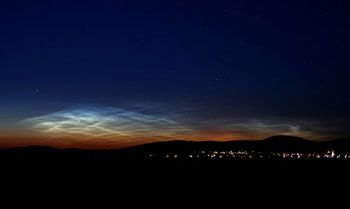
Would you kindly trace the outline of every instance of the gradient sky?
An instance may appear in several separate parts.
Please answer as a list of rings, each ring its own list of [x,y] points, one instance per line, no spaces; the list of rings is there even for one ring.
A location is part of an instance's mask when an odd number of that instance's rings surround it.
[[[349,1],[345,0],[200,0],[132,0],[80,0],[49,0],[25,1],[15,0],[0,2],[0,146],[16,146],[38,144],[62,147],[118,147],[160,140],[184,139],[189,140],[222,140],[259,139],[278,134],[296,135],[315,140],[350,137],[350,92],[350,42]]]

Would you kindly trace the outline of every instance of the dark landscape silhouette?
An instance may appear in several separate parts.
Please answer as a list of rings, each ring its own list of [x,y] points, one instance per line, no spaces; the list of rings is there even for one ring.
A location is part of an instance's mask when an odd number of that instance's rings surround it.
[[[138,184],[148,183],[152,185],[152,179],[166,182],[165,186],[177,184],[172,182],[175,178],[182,182],[195,181],[201,185],[208,181],[202,179],[210,179],[214,182],[221,180],[222,185],[233,182],[237,185],[245,185],[248,179],[251,185],[260,182],[268,183],[263,179],[270,179],[281,178],[287,180],[296,178],[305,180],[320,175],[327,178],[336,174],[337,178],[341,176],[347,178],[348,173],[347,169],[350,164],[350,140],[345,139],[319,142],[311,141],[296,137],[286,136],[276,136],[264,140],[216,142],[209,141],[199,142],[183,141],[179,140],[146,144],[122,149],[98,150],[70,149],[57,149],[52,147],[40,146],[20,147],[0,150],[0,161],[1,175],[27,182],[33,179],[51,179],[52,177],[84,182],[82,183],[87,184],[92,180],[96,182],[102,181],[123,183],[134,182]]]
[[[0,161],[31,161],[38,162],[45,161],[50,162],[65,161],[70,162],[74,161],[93,162],[110,162],[114,161],[118,162],[127,161],[200,161],[230,160],[232,161],[243,160],[279,160],[283,159],[290,160],[323,160],[327,159],[336,160],[350,160],[350,140],[343,139],[328,141],[310,141],[302,138],[289,136],[276,136],[261,140],[229,141],[225,142],[203,141],[196,142],[192,141],[183,141],[179,140],[151,143],[127,148],[117,149],[89,150],[70,148],[72,149],[57,149],[52,147],[42,146],[19,147],[0,150]]]

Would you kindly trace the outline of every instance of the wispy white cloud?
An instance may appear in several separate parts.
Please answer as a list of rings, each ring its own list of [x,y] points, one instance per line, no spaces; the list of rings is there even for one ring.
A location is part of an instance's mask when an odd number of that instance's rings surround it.
[[[287,122],[283,120],[260,120],[256,119],[254,120],[248,119],[250,120],[246,120],[234,121],[230,120],[218,122],[221,126],[222,129],[231,131],[235,133],[239,133],[239,135],[248,139],[251,137],[260,139],[271,136],[276,135],[287,135],[305,137],[305,138],[314,139],[318,138],[319,139],[323,137],[319,132],[315,130],[311,124],[303,121],[291,122]],[[307,131],[306,127],[310,127]]]
[[[131,144],[138,144],[148,142],[163,140],[181,139],[188,140],[225,140],[260,139],[274,135],[292,135],[310,138],[319,138],[323,136],[318,125],[298,121],[290,122],[286,122],[282,120],[253,120],[249,119],[229,120],[199,120],[194,117],[188,109],[184,113],[180,108],[172,109],[157,105],[140,105],[135,108],[127,109],[94,105],[85,105],[83,106],[77,106],[37,117],[29,118],[21,121],[21,125],[31,131],[34,135],[49,138],[70,139],[69,143],[76,144],[80,143],[124,145]]]
[[[42,116],[26,119],[21,122],[22,125],[28,128],[36,134],[46,136],[51,136],[63,138],[84,138],[82,139],[96,138],[108,140],[116,140],[123,141],[127,140],[132,141],[143,140],[146,138],[166,138],[175,138],[192,131],[190,129],[180,124],[173,118],[171,114],[165,115],[151,115],[136,111],[131,111],[113,107],[95,106],[75,106],[77,107],[70,108]]]

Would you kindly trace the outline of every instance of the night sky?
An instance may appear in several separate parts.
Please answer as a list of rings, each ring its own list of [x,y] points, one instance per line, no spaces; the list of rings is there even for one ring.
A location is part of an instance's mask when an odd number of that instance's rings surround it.
[[[188,140],[240,140],[259,139],[278,134],[299,136],[314,140],[320,140],[350,137],[350,109],[350,52],[350,3],[346,0],[209,0],[144,0],[140,1],[134,0],[47,0],[23,1],[16,0],[0,2],[0,146],[16,146],[37,144],[61,147],[80,147],[107,148],[128,146],[154,141],[179,139]]]

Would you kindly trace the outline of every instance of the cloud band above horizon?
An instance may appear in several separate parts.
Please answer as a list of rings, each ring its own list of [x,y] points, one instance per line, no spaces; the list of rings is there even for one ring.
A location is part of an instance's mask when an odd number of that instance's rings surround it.
[[[257,139],[262,139],[274,135],[291,135],[303,137],[311,139],[322,139],[324,136],[315,129],[307,128],[312,125],[302,122],[298,122],[289,123],[278,121],[249,119],[231,120],[200,120],[191,115],[185,114],[180,114],[170,109],[157,114],[157,105],[151,108],[152,111],[146,111],[142,109],[132,110],[128,110],[120,108],[92,105],[84,105],[82,106],[76,106],[59,111],[36,117],[24,119],[19,124],[20,130],[33,138],[45,139],[42,144],[53,146],[62,147],[122,147],[158,141],[175,140],[215,140],[219,141]]]

